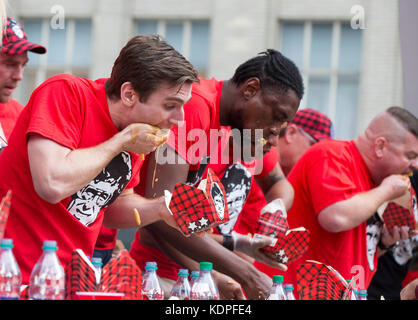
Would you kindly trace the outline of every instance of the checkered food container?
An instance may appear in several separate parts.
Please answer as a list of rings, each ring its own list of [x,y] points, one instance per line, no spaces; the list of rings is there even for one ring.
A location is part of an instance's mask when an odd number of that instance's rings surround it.
[[[229,213],[227,204],[226,195],[224,187],[218,178],[211,169],[208,169],[207,178],[197,188],[183,183],[177,183],[171,195],[166,190],[166,200],[169,204],[168,207],[184,235],[189,235],[192,233],[206,230],[229,221]],[[170,202],[167,200],[171,196]]]

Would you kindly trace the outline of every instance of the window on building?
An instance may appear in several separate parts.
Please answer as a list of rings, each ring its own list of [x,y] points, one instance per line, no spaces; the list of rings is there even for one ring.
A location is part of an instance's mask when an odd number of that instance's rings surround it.
[[[50,25],[50,19],[34,18],[25,18],[20,20],[30,41],[44,45],[47,49],[47,53],[43,55],[28,52],[29,61],[25,69],[23,78],[16,91],[16,99],[22,103],[26,104],[33,90],[41,83],[48,78],[56,74],[63,73],[69,73],[78,76],[88,78],[91,64],[91,55],[92,51],[91,44],[91,19],[66,19],[64,29],[53,29]]]
[[[210,30],[209,21],[195,20],[174,21],[168,20],[141,20],[136,22],[135,30],[136,34],[158,34],[161,36],[187,59],[195,66],[201,76],[207,75],[209,63],[209,52]]]
[[[291,22],[285,21],[280,24],[280,50],[298,66],[303,74],[305,87],[305,95],[301,103],[300,108],[308,107],[323,112],[333,120],[336,139],[352,139],[356,134],[357,114],[359,102],[359,90],[361,66],[362,40],[362,29],[352,29],[349,23],[339,22]]]

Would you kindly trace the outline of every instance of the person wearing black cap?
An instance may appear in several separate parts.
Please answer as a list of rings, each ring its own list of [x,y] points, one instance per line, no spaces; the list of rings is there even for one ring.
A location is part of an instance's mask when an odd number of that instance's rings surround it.
[[[28,61],[27,52],[30,51],[38,54],[42,54],[46,53],[46,48],[38,44],[28,41],[25,31],[20,24],[10,17],[7,17],[6,25],[3,31],[2,45],[0,55],[0,150],[7,145],[7,141],[20,113],[25,107],[11,97],[18,84],[22,80],[24,68]]]

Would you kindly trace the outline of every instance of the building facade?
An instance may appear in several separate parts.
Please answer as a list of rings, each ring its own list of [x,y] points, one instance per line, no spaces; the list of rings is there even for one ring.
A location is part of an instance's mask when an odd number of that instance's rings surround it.
[[[41,56],[31,55],[22,84],[18,88],[15,98],[25,104],[34,88],[49,76],[63,71],[93,79],[109,76],[114,61],[121,48],[134,35],[140,33],[157,33],[161,35],[195,65],[203,76],[229,79],[239,64],[268,48],[274,48],[280,50],[300,67],[304,77],[306,92],[300,108],[309,107],[325,112],[334,122],[336,138],[347,139],[355,137],[377,113],[392,105],[402,105],[402,69],[399,34],[398,1],[391,0],[202,0],[15,0],[9,1],[8,14],[22,22],[30,39],[48,47],[48,54]]]

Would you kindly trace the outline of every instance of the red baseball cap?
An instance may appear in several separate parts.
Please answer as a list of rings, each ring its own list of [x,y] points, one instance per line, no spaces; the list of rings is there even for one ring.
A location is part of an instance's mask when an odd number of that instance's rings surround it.
[[[306,108],[297,111],[294,118],[290,123],[292,123],[296,125],[302,129],[316,140],[319,141],[321,140],[333,138],[334,132],[332,122],[326,115],[316,110]]]
[[[47,51],[45,47],[34,43],[27,40],[27,36],[22,26],[12,18],[7,17],[7,24],[3,32],[3,36],[2,45],[1,51],[6,54],[15,55],[23,53],[29,51],[40,54],[44,54]]]

